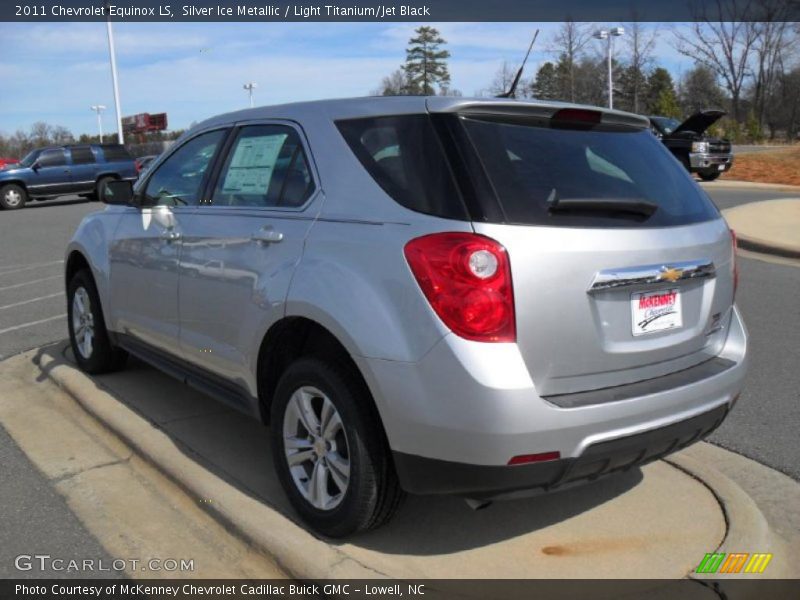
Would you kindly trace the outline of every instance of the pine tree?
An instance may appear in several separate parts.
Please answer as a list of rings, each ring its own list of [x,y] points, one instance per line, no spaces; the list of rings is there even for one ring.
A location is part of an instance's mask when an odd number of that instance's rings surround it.
[[[665,68],[658,67],[652,71],[648,77],[647,84],[647,109],[649,114],[676,117],[680,117],[680,110],[672,78],[669,72]]]
[[[546,100],[556,100],[561,99],[559,76],[556,67],[553,63],[548,61],[543,64],[536,73],[535,79],[531,85],[531,91],[534,98]]]
[[[440,45],[447,44],[434,27],[422,26],[415,30],[416,37],[411,38],[406,53],[406,61],[402,68],[406,75],[410,94],[435,95],[436,91],[434,85],[447,88],[450,82],[447,60],[450,56],[449,51],[440,49]]]

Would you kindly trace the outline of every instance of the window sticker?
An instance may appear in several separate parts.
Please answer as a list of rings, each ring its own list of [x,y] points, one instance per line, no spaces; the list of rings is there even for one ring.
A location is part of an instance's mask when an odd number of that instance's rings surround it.
[[[268,189],[277,158],[288,134],[270,134],[270,135],[241,138],[238,142],[226,174],[222,189],[222,193],[247,194],[266,194]]]

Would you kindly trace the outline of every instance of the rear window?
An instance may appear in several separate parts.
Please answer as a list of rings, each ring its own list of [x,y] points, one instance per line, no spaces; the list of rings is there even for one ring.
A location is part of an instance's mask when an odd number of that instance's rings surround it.
[[[465,220],[467,216],[445,156],[429,116],[421,114],[346,120],[336,122],[339,130],[358,159],[372,177],[395,201],[412,210],[441,217]]]
[[[490,180],[506,223],[559,226],[660,227],[690,224],[718,218],[718,212],[706,196],[664,146],[646,129],[559,128],[462,117],[462,122]],[[650,216],[626,214],[612,211],[581,210],[551,211],[553,201],[568,200],[642,202],[658,205]]]
[[[102,149],[104,157],[107,162],[124,161],[132,160],[132,157],[124,147],[120,145],[103,145]]]

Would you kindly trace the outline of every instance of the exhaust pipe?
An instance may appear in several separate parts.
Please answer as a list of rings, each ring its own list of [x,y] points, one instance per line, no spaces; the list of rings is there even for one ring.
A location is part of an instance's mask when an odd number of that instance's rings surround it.
[[[481,510],[487,508],[492,504],[492,500],[481,500],[469,498],[464,499],[469,508],[475,511]]]

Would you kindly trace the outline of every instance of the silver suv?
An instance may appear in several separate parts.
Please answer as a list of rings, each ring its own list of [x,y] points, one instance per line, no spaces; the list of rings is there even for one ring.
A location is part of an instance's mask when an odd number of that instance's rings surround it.
[[[539,102],[403,97],[323,101],[253,109],[215,117],[193,128],[136,183],[112,182],[106,188],[107,210],[86,217],[68,247],[66,265],[70,339],[79,367],[92,374],[119,369],[129,352],[271,426],[274,465],[293,507],[314,530],[335,538],[380,525],[394,514],[404,494],[457,494],[475,503],[563,488],[646,463],[699,440],[722,422],[742,388],[746,366],[746,331],[734,303],[736,276],[734,237],[709,199],[651,132],[646,118],[597,108]]]

